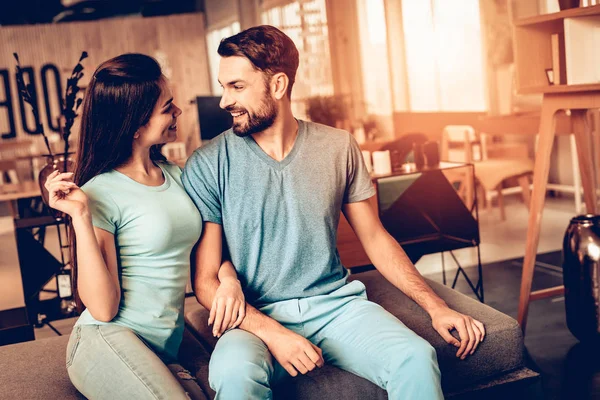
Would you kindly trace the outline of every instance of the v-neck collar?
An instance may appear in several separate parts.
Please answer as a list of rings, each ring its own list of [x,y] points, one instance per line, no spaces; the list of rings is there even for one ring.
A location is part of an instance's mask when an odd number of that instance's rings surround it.
[[[251,135],[245,136],[243,138],[252,151],[262,160],[268,165],[273,168],[280,171],[282,170],[293,161],[300,149],[305,139],[306,133],[306,126],[303,120],[296,120],[298,124],[298,133],[292,148],[283,160],[277,161],[267,154],[257,143]]]

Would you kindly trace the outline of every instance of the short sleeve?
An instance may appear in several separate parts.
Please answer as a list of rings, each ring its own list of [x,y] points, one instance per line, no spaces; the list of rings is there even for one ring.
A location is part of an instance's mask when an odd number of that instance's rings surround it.
[[[359,147],[353,136],[348,134],[349,140],[347,162],[347,183],[344,198],[344,204],[362,201],[372,197],[376,192],[372,182],[371,177],[367,169]]]
[[[120,211],[117,205],[108,192],[111,189],[102,187],[100,185],[94,184],[94,179],[83,186],[82,189],[87,195],[92,219],[92,223],[94,226],[114,234],[117,230],[120,218]]]
[[[221,202],[219,194],[217,176],[202,154],[195,152],[187,161],[181,177],[182,182],[186,191],[200,212],[204,222],[210,222],[222,224],[221,209]]]

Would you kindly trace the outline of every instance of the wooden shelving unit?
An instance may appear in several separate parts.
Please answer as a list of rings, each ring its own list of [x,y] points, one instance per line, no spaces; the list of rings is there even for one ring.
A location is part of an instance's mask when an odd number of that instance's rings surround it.
[[[513,23],[514,27],[514,52],[516,64],[517,90],[523,94],[546,93],[563,93],[596,90],[600,87],[600,82],[595,83],[572,85],[567,84],[553,85],[549,83],[546,74],[546,69],[553,68],[552,35],[559,34],[564,41],[565,27],[564,19],[573,18],[598,17],[600,21],[600,5],[577,8],[554,13],[525,18],[516,19]],[[559,54],[563,59],[567,54]]]
[[[556,93],[563,93],[582,92],[589,91],[600,90],[600,82],[595,84],[568,85],[551,85],[531,87],[524,87],[519,89],[520,94]]]
[[[513,38],[517,84],[517,90],[524,94],[543,94],[540,120],[538,148],[536,153],[527,238],[521,283],[518,321],[525,333],[530,302],[564,293],[564,287],[560,286],[532,292],[531,290],[550,165],[550,157],[556,132],[556,114],[563,110],[570,110],[571,124],[575,137],[587,213],[597,213],[597,200],[594,175],[600,175],[593,167],[593,157],[600,159],[600,138],[594,137],[587,131],[586,113],[589,109],[600,108],[600,76],[594,71],[600,65],[587,55],[594,54],[596,45],[593,31],[600,27],[600,5],[529,17],[513,19]],[[561,84],[549,84],[545,69],[561,70]],[[510,0],[511,8],[516,1],[521,5],[530,6],[526,0]],[[573,77],[585,84],[568,84]]]
[[[594,5],[596,6],[580,7],[558,12],[531,17],[517,19],[512,23],[516,27],[539,25],[555,21],[561,21],[566,18],[570,18],[600,15],[600,5]]]

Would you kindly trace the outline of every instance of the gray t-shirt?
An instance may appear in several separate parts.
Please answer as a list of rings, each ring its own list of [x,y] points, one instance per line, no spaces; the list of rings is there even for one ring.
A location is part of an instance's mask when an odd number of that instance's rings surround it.
[[[375,191],[357,143],[349,133],[322,125],[298,120],[299,127],[297,139],[290,153],[280,163],[267,155],[251,136],[240,138],[229,129],[194,152],[187,163],[182,176],[184,187],[200,211],[203,220],[222,225],[230,255],[244,289],[247,301],[257,307],[274,302],[331,293],[345,284],[348,271],[342,266],[336,246],[341,204],[362,201],[374,195]]]

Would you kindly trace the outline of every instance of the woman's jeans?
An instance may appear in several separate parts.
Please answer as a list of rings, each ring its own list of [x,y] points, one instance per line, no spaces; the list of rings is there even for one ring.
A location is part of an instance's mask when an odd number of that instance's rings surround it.
[[[184,368],[177,364],[166,365],[131,329],[115,325],[78,325],[74,327],[67,346],[66,363],[68,374],[73,385],[88,399],[173,399],[206,398],[192,376]]]

